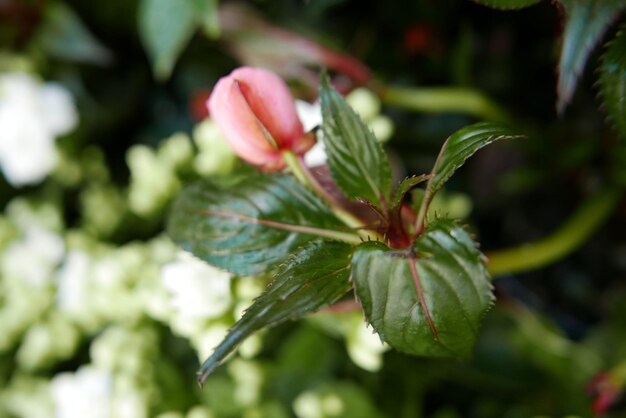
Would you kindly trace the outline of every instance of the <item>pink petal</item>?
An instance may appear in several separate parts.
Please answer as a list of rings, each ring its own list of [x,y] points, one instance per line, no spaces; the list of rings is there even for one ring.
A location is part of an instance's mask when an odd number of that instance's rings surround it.
[[[281,149],[292,147],[293,143],[302,137],[304,133],[303,127],[296,113],[295,102],[285,82],[270,71],[261,68],[241,67],[231,73],[230,77],[239,81],[242,93],[254,114],[272,136]]]
[[[228,76],[220,79],[216,85],[209,100],[209,108],[211,116],[227,139],[237,155],[249,162],[256,165],[261,165],[273,159],[277,151],[267,139],[263,130],[238,87],[233,81],[232,77]]]

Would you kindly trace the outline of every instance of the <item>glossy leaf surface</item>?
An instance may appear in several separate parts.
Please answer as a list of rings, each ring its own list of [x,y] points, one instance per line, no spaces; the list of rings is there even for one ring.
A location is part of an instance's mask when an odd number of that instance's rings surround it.
[[[320,94],[323,118],[323,138],[328,156],[328,164],[330,172],[340,189],[350,198],[366,200],[379,208],[384,208],[389,203],[391,188],[391,169],[387,156],[373,134],[356,113],[347,104],[340,94],[331,87],[326,77],[322,83]]]
[[[227,336],[216,348],[213,353],[204,363],[199,373],[199,379],[202,384],[206,378],[221,362],[229,354],[246,338],[255,332],[267,326],[272,326],[289,319],[294,319],[315,311],[336,301],[347,293],[352,287],[349,279],[350,263],[353,247],[347,244],[336,242],[315,241],[300,249],[286,262],[280,266],[274,279],[263,294],[257,298],[243,316],[229,331]]]
[[[181,193],[175,203],[168,224],[168,233],[182,248],[213,265],[240,275],[261,274],[281,262],[296,249],[317,237],[312,234],[282,229],[278,226],[316,227],[321,228],[342,228],[341,224],[321,201],[290,176],[256,173],[237,177],[229,181],[215,182],[206,181],[190,186]],[[257,220],[278,223],[274,226],[258,223]]]
[[[405,253],[391,250],[379,242],[368,242],[358,246],[353,257],[352,277],[357,295],[362,304],[367,319],[385,342],[397,350],[411,354],[438,357],[469,357],[477,335],[480,321],[493,303],[492,287],[480,253],[466,231],[451,220],[438,220],[431,223],[414,245],[416,257],[411,259]],[[414,263],[418,285],[412,273],[411,263]]]
[[[620,11],[626,7],[626,2],[622,0],[561,0],[566,12],[566,20],[563,38],[563,43],[559,65],[558,96],[557,109],[561,114],[565,107],[571,100],[590,53],[602,37],[606,30],[616,17]]]
[[[431,173],[431,177],[428,183],[422,206],[425,210],[435,194],[465,162],[470,157],[477,151],[483,147],[501,139],[519,138],[523,137],[506,126],[498,123],[490,122],[481,122],[466,127],[459,130],[450,136],[443,145],[439,155]]]

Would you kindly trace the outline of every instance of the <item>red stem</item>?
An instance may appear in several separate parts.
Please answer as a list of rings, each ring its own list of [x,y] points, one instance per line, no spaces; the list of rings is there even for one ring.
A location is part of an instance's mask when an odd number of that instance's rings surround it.
[[[416,289],[417,289],[418,297],[420,303],[435,339],[438,343],[440,341],[439,336],[433,321],[431,317],[426,303],[418,274],[415,265],[416,259],[412,257],[408,259],[408,260],[411,271]]]

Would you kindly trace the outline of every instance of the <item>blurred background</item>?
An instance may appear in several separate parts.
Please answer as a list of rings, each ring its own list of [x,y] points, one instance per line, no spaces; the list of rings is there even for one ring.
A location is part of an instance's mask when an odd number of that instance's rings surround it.
[[[464,219],[487,252],[540,239],[559,227],[586,199],[605,184],[624,184],[626,151],[602,111],[593,73],[604,48],[594,49],[574,99],[561,118],[555,112],[557,72],[563,10],[547,0],[515,13],[493,10],[467,0],[364,1],[354,0],[253,0],[246,2],[187,0],[93,1],[0,0],[0,381],[0,417],[45,418],[283,418],[400,418],[626,416],[623,390],[626,379],[626,227],[626,204],[616,204],[602,227],[570,255],[539,270],[494,277],[498,302],[485,319],[473,359],[467,362],[410,357],[390,350],[366,327],[361,312],[318,313],[302,321],[285,324],[252,337],[199,389],[194,378],[197,367],[266,284],[268,277],[233,277],[181,253],[163,232],[169,204],[183,185],[196,179],[233,173],[242,167],[207,114],[205,103],[216,80],[241,64],[270,67],[288,81],[303,108],[316,100],[319,71],[329,69],[337,86],[389,151],[398,177],[429,171],[445,138],[459,128],[482,119],[511,121],[529,136],[523,141],[498,144],[477,154],[448,185],[434,205],[437,212]]]

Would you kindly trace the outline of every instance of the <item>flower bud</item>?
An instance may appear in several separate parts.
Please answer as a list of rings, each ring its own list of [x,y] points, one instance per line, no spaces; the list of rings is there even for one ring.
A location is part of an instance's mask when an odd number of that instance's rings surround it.
[[[290,150],[299,155],[303,154],[314,144],[314,138],[305,135],[303,127],[296,113],[295,102],[286,84],[272,72],[261,68],[241,67],[218,81],[208,101],[210,114],[238,156],[250,163],[258,166],[265,171],[275,171],[284,168],[284,163],[281,158],[282,151]]]

